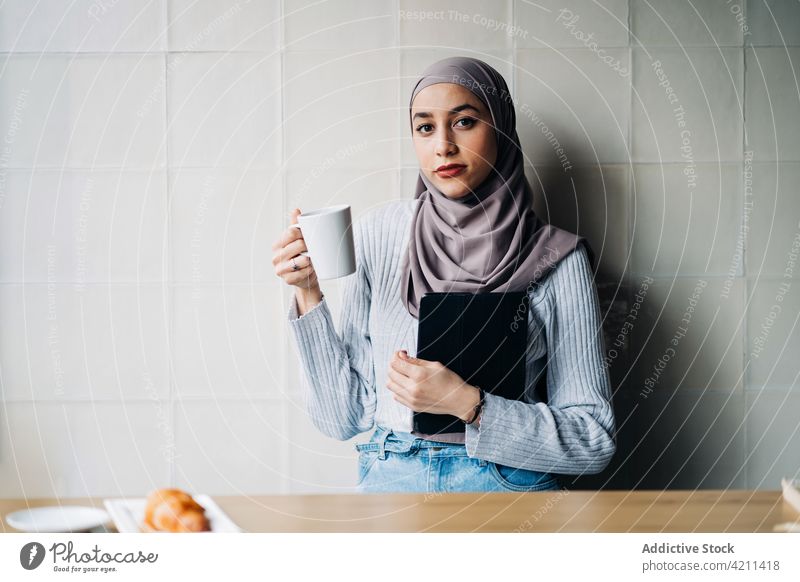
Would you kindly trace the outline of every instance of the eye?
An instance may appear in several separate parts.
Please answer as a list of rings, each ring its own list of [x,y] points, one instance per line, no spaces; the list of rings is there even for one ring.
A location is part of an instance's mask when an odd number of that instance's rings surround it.
[[[430,124],[422,124],[418,126],[417,125],[416,131],[420,133],[428,133],[431,131],[432,125]]]
[[[477,121],[473,118],[467,117],[463,117],[465,118],[461,118],[456,121],[456,125],[461,127],[464,128],[469,128],[473,126],[475,123]],[[463,125],[458,125],[461,124]]]

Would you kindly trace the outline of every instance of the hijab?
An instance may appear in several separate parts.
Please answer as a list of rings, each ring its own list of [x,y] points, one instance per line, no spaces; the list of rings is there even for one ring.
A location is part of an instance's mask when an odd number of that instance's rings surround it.
[[[594,264],[594,254],[585,238],[543,222],[533,211],[533,192],[524,174],[523,157],[516,128],[515,110],[506,82],[496,70],[481,60],[465,57],[452,57],[438,61],[426,69],[414,88],[409,105],[409,117],[414,98],[423,89],[436,83],[457,83],[468,89],[486,105],[490,113],[497,141],[497,156],[493,171],[477,188],[458,199],[450,199],[438,190],[420,170],[415,191],[416,202],[412,217],[410,239],[402,262],[401,298],[410,315],[419,319],[419,302],[426,292],[462,292],[481,293],[525,290],[545,277],[582,241],[586,246],[590,262]]]

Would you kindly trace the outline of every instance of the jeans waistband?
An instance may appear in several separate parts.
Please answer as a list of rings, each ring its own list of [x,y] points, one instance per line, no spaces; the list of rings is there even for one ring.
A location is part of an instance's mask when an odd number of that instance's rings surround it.
[[[376,446],[380,459],[386,459],[387,441],[390,448],[396,448],[398,447],[404,451],[413,452],[420,449],[442,449],[455,450],[466,454],[465,445],[462,443],[452,443],[423,439],[408,432],[400,431],[395,431],[390,428],[376,425],[376,428],[370,440],[372,446]],[[360,445],[363,448],[369,445]]]

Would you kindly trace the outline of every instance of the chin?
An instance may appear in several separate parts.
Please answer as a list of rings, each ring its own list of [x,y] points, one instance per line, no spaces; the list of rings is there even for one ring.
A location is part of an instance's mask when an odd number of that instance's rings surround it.
[[[445,196],[450,199],[459,199],[469,194],[471,190],[468,183],[465,181],[456,182],[451,179],[441,179],[432,173],[427,175],[428,178],[435,187]]]
[[[450,199],[458,199],[463,197],[469,193],[469,189],[463,185],[456,185],[449,183],[441,184],[443,183],[434,181],[434,184],[440,192]]]

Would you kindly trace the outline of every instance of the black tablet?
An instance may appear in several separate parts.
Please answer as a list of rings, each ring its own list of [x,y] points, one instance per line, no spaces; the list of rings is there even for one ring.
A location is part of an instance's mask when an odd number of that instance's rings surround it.
[[[525,386],[525,358],[527,337],[528,299],[523,291],[480,293],[426,293],[420,300],[417,357],[427,360],[438,361],[461,376],[467,383],[481,387],[488,393],[510,399],[523,400]],[[427,434],[465,432],[465,424],[457,417],[452,415],[414,412],[413,430]]]

